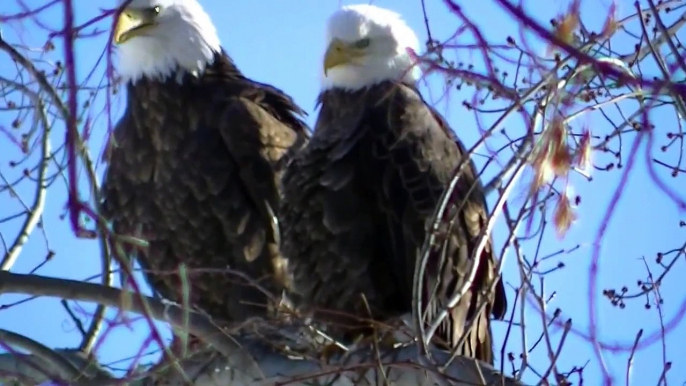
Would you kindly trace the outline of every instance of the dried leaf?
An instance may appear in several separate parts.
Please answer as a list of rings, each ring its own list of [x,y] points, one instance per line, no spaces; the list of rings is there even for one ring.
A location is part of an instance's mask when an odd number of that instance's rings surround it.
[[[534,170],[534,178],[532,182],[531,189],[532,194],[539,190],[552,176],[552,170],[550,164],[547,140],[543,140],[547,142],[542,143],[536,152],[532,162],[532,167]]]
[[[587,173],[590,172],[592,164],[591,163],[592,150],[591,141],[591,134],[590,129],[586,128],[583,133],[581,138],[577,152],[575,161],[579,168]]]
[[[576,0],[571,3],[569,8],[566,14],[559,23],[558,22],[555,28],[554,35],[565,42],[570,45],[574,43],[574,32],[578,29],[579,25],[579,0]]]
[[[568,44],[572,44],[574,41],[574,32],[578,26],[579,22],[578,15],[571,14],[564,16],[564,18],[557,26],[554,33],[556,37]]]
[[[567,194],[563,194],[559,196],[557,204],[555,208],[553,222],[559,239],[563,238],[573,223],[578,218],[572,206]]]
[[[605,21],[605,22],[601,31],[601,35],[604,37],[609,38],[614,35],[618,27],[618,24],[616,20],[616,3],[613,1],[608,11],[608,16]]]
[[[567,176],[570,169],[571,169],[572,159],[568,146],[559,146],[552,154],[550,160],[550,164],[553,172],[557,177],[561,177],[563,178]]]

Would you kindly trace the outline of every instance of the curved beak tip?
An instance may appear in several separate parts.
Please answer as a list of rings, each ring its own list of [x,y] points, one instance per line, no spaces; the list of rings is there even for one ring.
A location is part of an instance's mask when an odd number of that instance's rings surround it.
[[[125,9],[119,16],[115,24],[113,36],[113,40],[115,44],[121,44],[127,41],[146,28],[154,24],[154,20],[148,16],[134,9]]]

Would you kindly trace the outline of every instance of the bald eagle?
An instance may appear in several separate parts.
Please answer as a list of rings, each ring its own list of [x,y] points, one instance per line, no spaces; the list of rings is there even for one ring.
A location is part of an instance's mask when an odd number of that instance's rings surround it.
[[[180,303],[187,287],[192,308],[208,314],[219,323],[240,322],[250,317],[266,315],[268,296],[255,285],[280,293],[283,261],[279,252],[278,210],[280,197],[279,180],[291,153],[307,142],[309,130],[302,120],[304,113],[290,97],[277,88],[246,78],[222,48],[214,24],[196,0],[133,0],[123,10],[112,35],[119,52],[119,71],[128,95],[125,113],[116,125],[105,155],[108,166],[102,188],[102,215],[111,222],[115,234],[134,236],[147,241],[148,245],[134,252],[152,289],[164,298]],[[187,282],[180,277],[178,269],[183,262],[188,270]],[[228,273],[227,268],[243,274]]]
[[[283,230],[282,254],[287,258],[292,277],[290,293],[299,307],[313,311],[316,319],[327,321],[339,339],[348,341],[371,332],[359,318],[364,318],[385,321],[411,312],[414,266],[441,195],[467,151],[444,119],[422,99],[416,85],[419,74],[406,48],[418,49],[418,38],[397,13],[370,5],[345,6],[331,16],[327,25],[327,49],[324,57],[322,87],[318,100],[321,107],[312,138],[303,150],[296,155],[284,174],[281,219]],[[463,355],[493,363],[489,314],[502,319],[507,307],[504,288],[496,270],[491,240],[478,258],[478,271],[473,283],[438,331],[436,343],[446,348],[454,348]],[[474,165],[470,160],[468,171],[460,180],[452,201],[452,211],[457,214],[456,226],[448,236],[448,254],[444,265],[428,265],[424,299],[430,299],[429,292],[438,285],[438,294],[428,306],[427,312],[434,317],[466,278],[471,251],[476,248],[479,233],[487,221],[487,207]],[[483,299],[487,306],[470,331],[465,331],[465,321],[474,317]],[[333,327],[331,322],[346,323],[350,329]],[[462,346],[455,347],[464,333],[469,334]],[[494,280],[499,280],[495,292],[488,290]],[[476,184],[475,192],[468,194],[469,189]],[[342,315],[352,315],[348,321]]]

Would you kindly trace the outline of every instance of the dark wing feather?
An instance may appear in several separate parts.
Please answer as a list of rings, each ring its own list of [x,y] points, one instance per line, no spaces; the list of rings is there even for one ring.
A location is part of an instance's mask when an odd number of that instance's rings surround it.
[[[190,275],[191,304],[221,321],[241,321],[252,316],[265,314],[266,295],[239,277],[226,272],[227,267],[244,273],[270,290],[278,291],[282,264],[277,245],[278,227],[272,216],[278,215],[279,201],[278,183],[284,162],[291,150],[306,141],[307,129],[297,116],[301,111],[289,98],[274,89],[249,80],[225,70],[230,63],[222,59],[201,78],[187,78],[181,86],[173,81],[163,83],[146,81],[130,86],[127,112],[115,132],[116,142],[109,152],[109,166],[103,188],[103,215],[111,220],[116,232],[143,237],[150,247],[136,254],[153,289],[170,300],[181,302],[181,282],[174,272],[182,262],[186,264]]]
[[[104,200],[101,204],[101,215],[111,222],[113,234],[118,235],[127,235],[136,236],[141,234],[140,228],[142,227],[138,219],[150,217],[149,210],[152,206],[152,192],[150,180],[152,173],[152,156],[150,147],[144,145],[145,141],[137,130],[133,130],[134,124],[133,116],[125,113],[115,126],[112,134],[109,138],[103,156],[103,161],[109,163],[108,170],[102,185],[101,194]],[[140,248],[135,248],[134,244],[121,242],[113,253],[131,263],[129,259],[133,254],[140,252]],[[137,152],[125,152],[120,149],[134,149],[138,148],[142,150]],[[121,275],[122,283],[127,277],[127,272],[122,270]],[[124,170],[128,174],[123,177]]]
[[[251,198],[251,202],[258,210],[262,227],[267,226],[270,256],[274,265],[279,267],[276,273],[279,282],[285,279],[279,251],[280,239],[279,221],[278,217],[280,201],[280,182],[285,164],[289,157],[286,153],[304,144],[304,137],[299,137],[295,131],[284,130],[284,125],[275,116],[255,102],[242,97],[236,99],[225,108],[220,131],[223,139],[236,164],[242,165],[238,172],[246,195]],[[260,129],[257,132],[260,136],[250,135],[256,126]],[[245,257],[251,262],[257,255],[249,254]]]
[[[439,114],[424,102],[418,92],[404,86],[399,86],[400,90],[394,92],[395,100],[388,107],[387,124],[379,123],[386,128],[388,138],[380,148],[388,149],[388,173],[391,177],[384,179],[382,202],[392,203],[384,207],[389,224],[389,239],[394,247],[393,254],[406,262],[406,266],[414,268],[413,264],[422,246],[440,197],[466,153],[461,141],[456,139],[446,123]],[[474,165],[471,161],[459,181],[447,212],[457,215],[457,222],[447,237],[447,251],[444,259],[433,259],[429,261],[425,277],[424,300],[433,299],[428,305],[428,320],[434,320],[437,312],[444,306],[446,301],[462,286],[471,269],[470,256],[477,246],[479,233],[486,224],[488,215],[483,190],[479,182]],[[490,313],[502,318],[506,306],[503,282],[497,283],[495,295],[490,292],[483,294],[496,276],[493,253],[489,242],[475,263],[478,264],[476,279],[437,332],[451,349],[467,333],[464,345],[457,350],[462,354],[492,363],[493,359],[489,318]],[[475,320],[473,329],[467,332],[465,323],[474,318],[481,301],[486,301],[485,311]],[[406,284],[410,289],[413,281],[409,275]]]
[[[359,139],[367,132],[358,124],[361,117],[353,110],[342,116],[336,115],[347,105],[337,105],[337,109],[330,109],[326,103],[322,108],[317,128],[307,147],[298,154],[285,173],[283,183],[284,190],[281,219],[283,232],[282,252],[292,268],[294,300],[302,306],[321,307],[319,318],[351,325],[356,321],[345,319],[340,313],[330,314],[325,311],[342,311],[353,316],[366,316],[365,307],[360,301],[359,293],[364,293],[374,312],[379,313],[392,306],[392,299],[387,298],[393,291],[393,281],[389,275],[373,278],[368,273],[377,269],[373,266],[378,249],[374,235],[375,208],[372,193],[362,184],[366,181],[360,178],[359,163],[355,158],[360,156]],[[321,122],[330,123],[332,119],[336,119],[335,127]],[[381,292],[377,291],[376,283],[382,285]],[[383,308],[375,307],[383,303]]]
[[[443,120],[425,103],[414,89],[389,82],[358,93],[327,92],[322,96],[323,105],[314,135],[307,149],[297,158],[284,180],[284,226],[290,236],[284,238],[284,252],[294,273],[294,291],[300,295],[303,304],[340,310],[362,316],[366,315],[359,303],[359,294],[363,292],[379,320],[411,311],[412,283],[415,259],[421,248],[435,208],[464,152],[463,147],[454,138]],[[459,214],[461,220],[450,236],[448,257],[442,266],[429,265],[426,291],[439,283],[438,299],[446,300],[459,285],[469,265],[469,255],[487,215],[483,193],[478,187],[472,195],[465,197],[465,192],[476,180],[474,168],[472,164],[457,189],[454,203],[465,202]],[[470,292],[465,296],[439,331],[439,336],[452,345],[464,332],[463,318],[472,316],[478,291],[487,277],[494,277],[491,252],[489,247],[479,258],[480,270]],[[488,307],[461,352],[488,361],[492,360],[488,314],[505,303],[497,303],[498,307]],[[428,305],[430,317],[440,308],[440,301]],[[504,297],[500,282],[498,296]],[[492,305],[494,295],[488,295]]]

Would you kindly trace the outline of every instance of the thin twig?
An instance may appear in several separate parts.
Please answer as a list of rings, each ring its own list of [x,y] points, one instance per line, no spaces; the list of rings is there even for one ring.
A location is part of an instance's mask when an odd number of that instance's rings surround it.
[[[0,293],[14,293],[31,295],[56,297],[73,300],[87,301],[114,307],[141,314],[146,314],[146,308],[153,318],[171,323],[178,327],[184,326],[184,311],[175,305],[165,304],[152,298],[130,291],[123,291],[113,288],[91,283],[33,275],[25,275],[6,272],[0,272]],[[235,343],[230,339],[206,317],[192,311],[189,316],[189,332],[214,346],[221,352],[226,355],[230,354],[236,347]],[[131,300],[122,303],[122,298]]]

